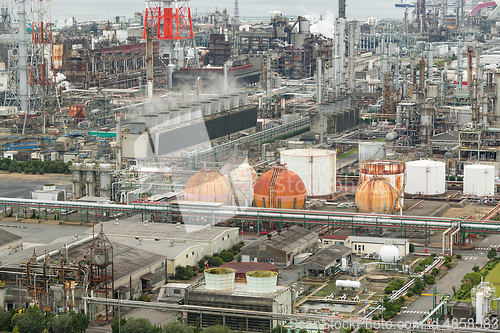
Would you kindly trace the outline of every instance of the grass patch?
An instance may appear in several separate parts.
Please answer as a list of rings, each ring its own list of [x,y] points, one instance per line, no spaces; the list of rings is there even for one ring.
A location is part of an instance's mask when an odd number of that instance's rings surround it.
[[[374,140],[377,142],[381,142],[385,140],[385,138],[381,138]]]
[[[495,294],[498,298],[500,295],[500,264],[497,264],[493,269],[489,271],[488,275],[486,277],[486,281],[487,281],[493,284],[496,290]],[[497,308],[497,302],[493,300],[492,304],[492,308],[495,309]]]
[[[357,148],[355,149],[350,151],[342,154],[339,157],[338,155],[338,159],[340,159],[353,154],[357,152],[358,152],[359,149]]]

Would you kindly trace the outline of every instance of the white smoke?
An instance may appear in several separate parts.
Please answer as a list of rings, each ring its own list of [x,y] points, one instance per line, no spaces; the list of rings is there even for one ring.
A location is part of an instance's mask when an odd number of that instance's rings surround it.
[[[315,13],[309,14],[305,17],[310,20],[311,24],[310,29],[311,33],[316,34],[321,34],[326,37],[333,38],[334,34],[335,14],[327,10],[326,14],[319,14]]]

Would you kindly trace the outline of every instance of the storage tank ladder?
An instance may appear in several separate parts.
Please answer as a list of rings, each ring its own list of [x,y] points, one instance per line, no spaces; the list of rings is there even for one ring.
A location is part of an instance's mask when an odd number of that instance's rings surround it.
[[[276,185],[279,173],[281,170],[281,168],[279,167],[275,167],[273,171],[273,174],[270,182],[269,189],[269,204],[270,208],[276,208],[275,201],[276,189]]]

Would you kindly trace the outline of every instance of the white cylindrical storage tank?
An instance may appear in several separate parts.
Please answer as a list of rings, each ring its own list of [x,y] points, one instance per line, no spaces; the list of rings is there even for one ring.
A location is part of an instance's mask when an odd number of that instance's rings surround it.
[[[211,268],[204,271],[205,280],[206,284],[206,289],[213,290],[230,290],[234,289],[234,285],[235,275],[236,271],[234,269],[217,267],[215,268]]]
[[[158,113],[159,119],[159,123],[162,127],[166,127],[169,125],[170,113],[167,111],[161,111]]]
[[[100,189],[103,190],[110,190],[111,188],[111,173],[113,170],[113,166],[110,164],[101,164],[99,165],[100,179]]]
[[[211,102],[207,101],[199,103],[201,104],[201,108],[203,116],[207,116],[211,114]]]
[[[380,258],[382,262],[387,263],[393,263],[398,261],[400,254],[399,256],[399,251],[397,246],[393,245],[385,245],[381,248],[380,253]]]
[[[495,170],[494,166],[488,165],[481,165],[478,164],[474,165],[464,165],[464,178],[463,193],[466,195],[477,196],[481,197],[486,196],[493,196],[495,193]]]
[[[342,271],[346,271],[347,269],[347,258],[343,257],[341,260],[341,267]]]
[[[149,115],[145,115],[144,118],[145,119],[146,127],[150,129],[154,127],[158,124],[158,115],[154,114],[147,114]]]
[[[385,142],[359,142],[358,161],[361,162],[365,160],[371,160],[384,159],[386,156],[386,146]]]
[[[394,131],[387,133],[386,136],[386,140],[388,141],[392,141],[398,138],[398,133]]]
[[[191,105],[191,119],[197,119],[202,118],[202,108],[200,103],[194,103],[192,104]]]
[[[181,121],[187,121],[191,120],[191,107],[180,107],[179,110],[180,108],[181,117]]]
[[[239,97],[239,95],[237,94],[231,94],[230,96],[231,104],[231,108],[238,108],[240,104]]]
[[[221,100],[221,111],[229,111],[231,107],[230,97],[228,96],[222,96],[220,100]]]
[[[406,174],[405,181],[406,179],[405,192],[410,194],[433,195],[438,195],[446,192],[445,175],[445,163],[431,160],[419,160],[415,161],[406,162]]]
[[[248,292],[255,293],[274,293],[277,289],[277,277],[278,277],[276,272],[268,271],[251,271],[246,273],[246,279],[248,288]]]
[[[181,113],[180,109],[171,109],[169,110],[170,114],[170,124],[179,124],[181,121]]]
[[[359,281],[343,280],[336,280],[335,284],[337,288],[338,287],[351,288],[356,288],[356,289],[361,287],[361,283]]]
[[[299,23],[299,34],[306,34],[310,33],[310,21],[308,20],[300,20]]]
[[[485,311],[484,306],[484,298],[485,300],[484,293],[482,292],[478,292],[476,295],[476,324],[483,324]]]
[[[282,115],[282,125],[288,124],[288,123],[292,122],[292,115]]]
[[[281,163],[286,164],[289,169],[297,174],[303,181],[306,188],[307,196],[313,197],[316,196],[326,196],[330,195],[336,191],[336,153],[332,150],[310,149],[296,149],[292,150],[286,150],[281,152]]]
[[[221,109],[220,103],[220,99],[216,98],[212,98],[214,99],[210,99],[211,105],[211,113],[213,114],[220,113]]]
[[[246,92],[242,91],[240,92],[239,93],[239,105],[241,106],[248,105],[248,94]]]

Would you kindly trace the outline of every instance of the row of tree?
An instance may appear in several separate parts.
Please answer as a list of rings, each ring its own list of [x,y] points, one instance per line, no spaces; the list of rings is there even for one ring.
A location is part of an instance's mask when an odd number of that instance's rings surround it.
[[[69,173],[69,169],[70,163],[65,163],[61,161],[51,161],[29,160],[25,162],[19,162],[15,159],[4,158],[0,160],[0,170],[11,172],[26,173],[40,174],[49,173],[54,173],[65,174]]]
[[[66,313],[55,315],[50,312],[43,312],[36,306],[23,310],[12,310],[7,312],[0,308],[0,331],[18,333],[80,333],[85,332],[88,327],[89,321],[87,316],[83,314],[78,314],[73,311]]]

